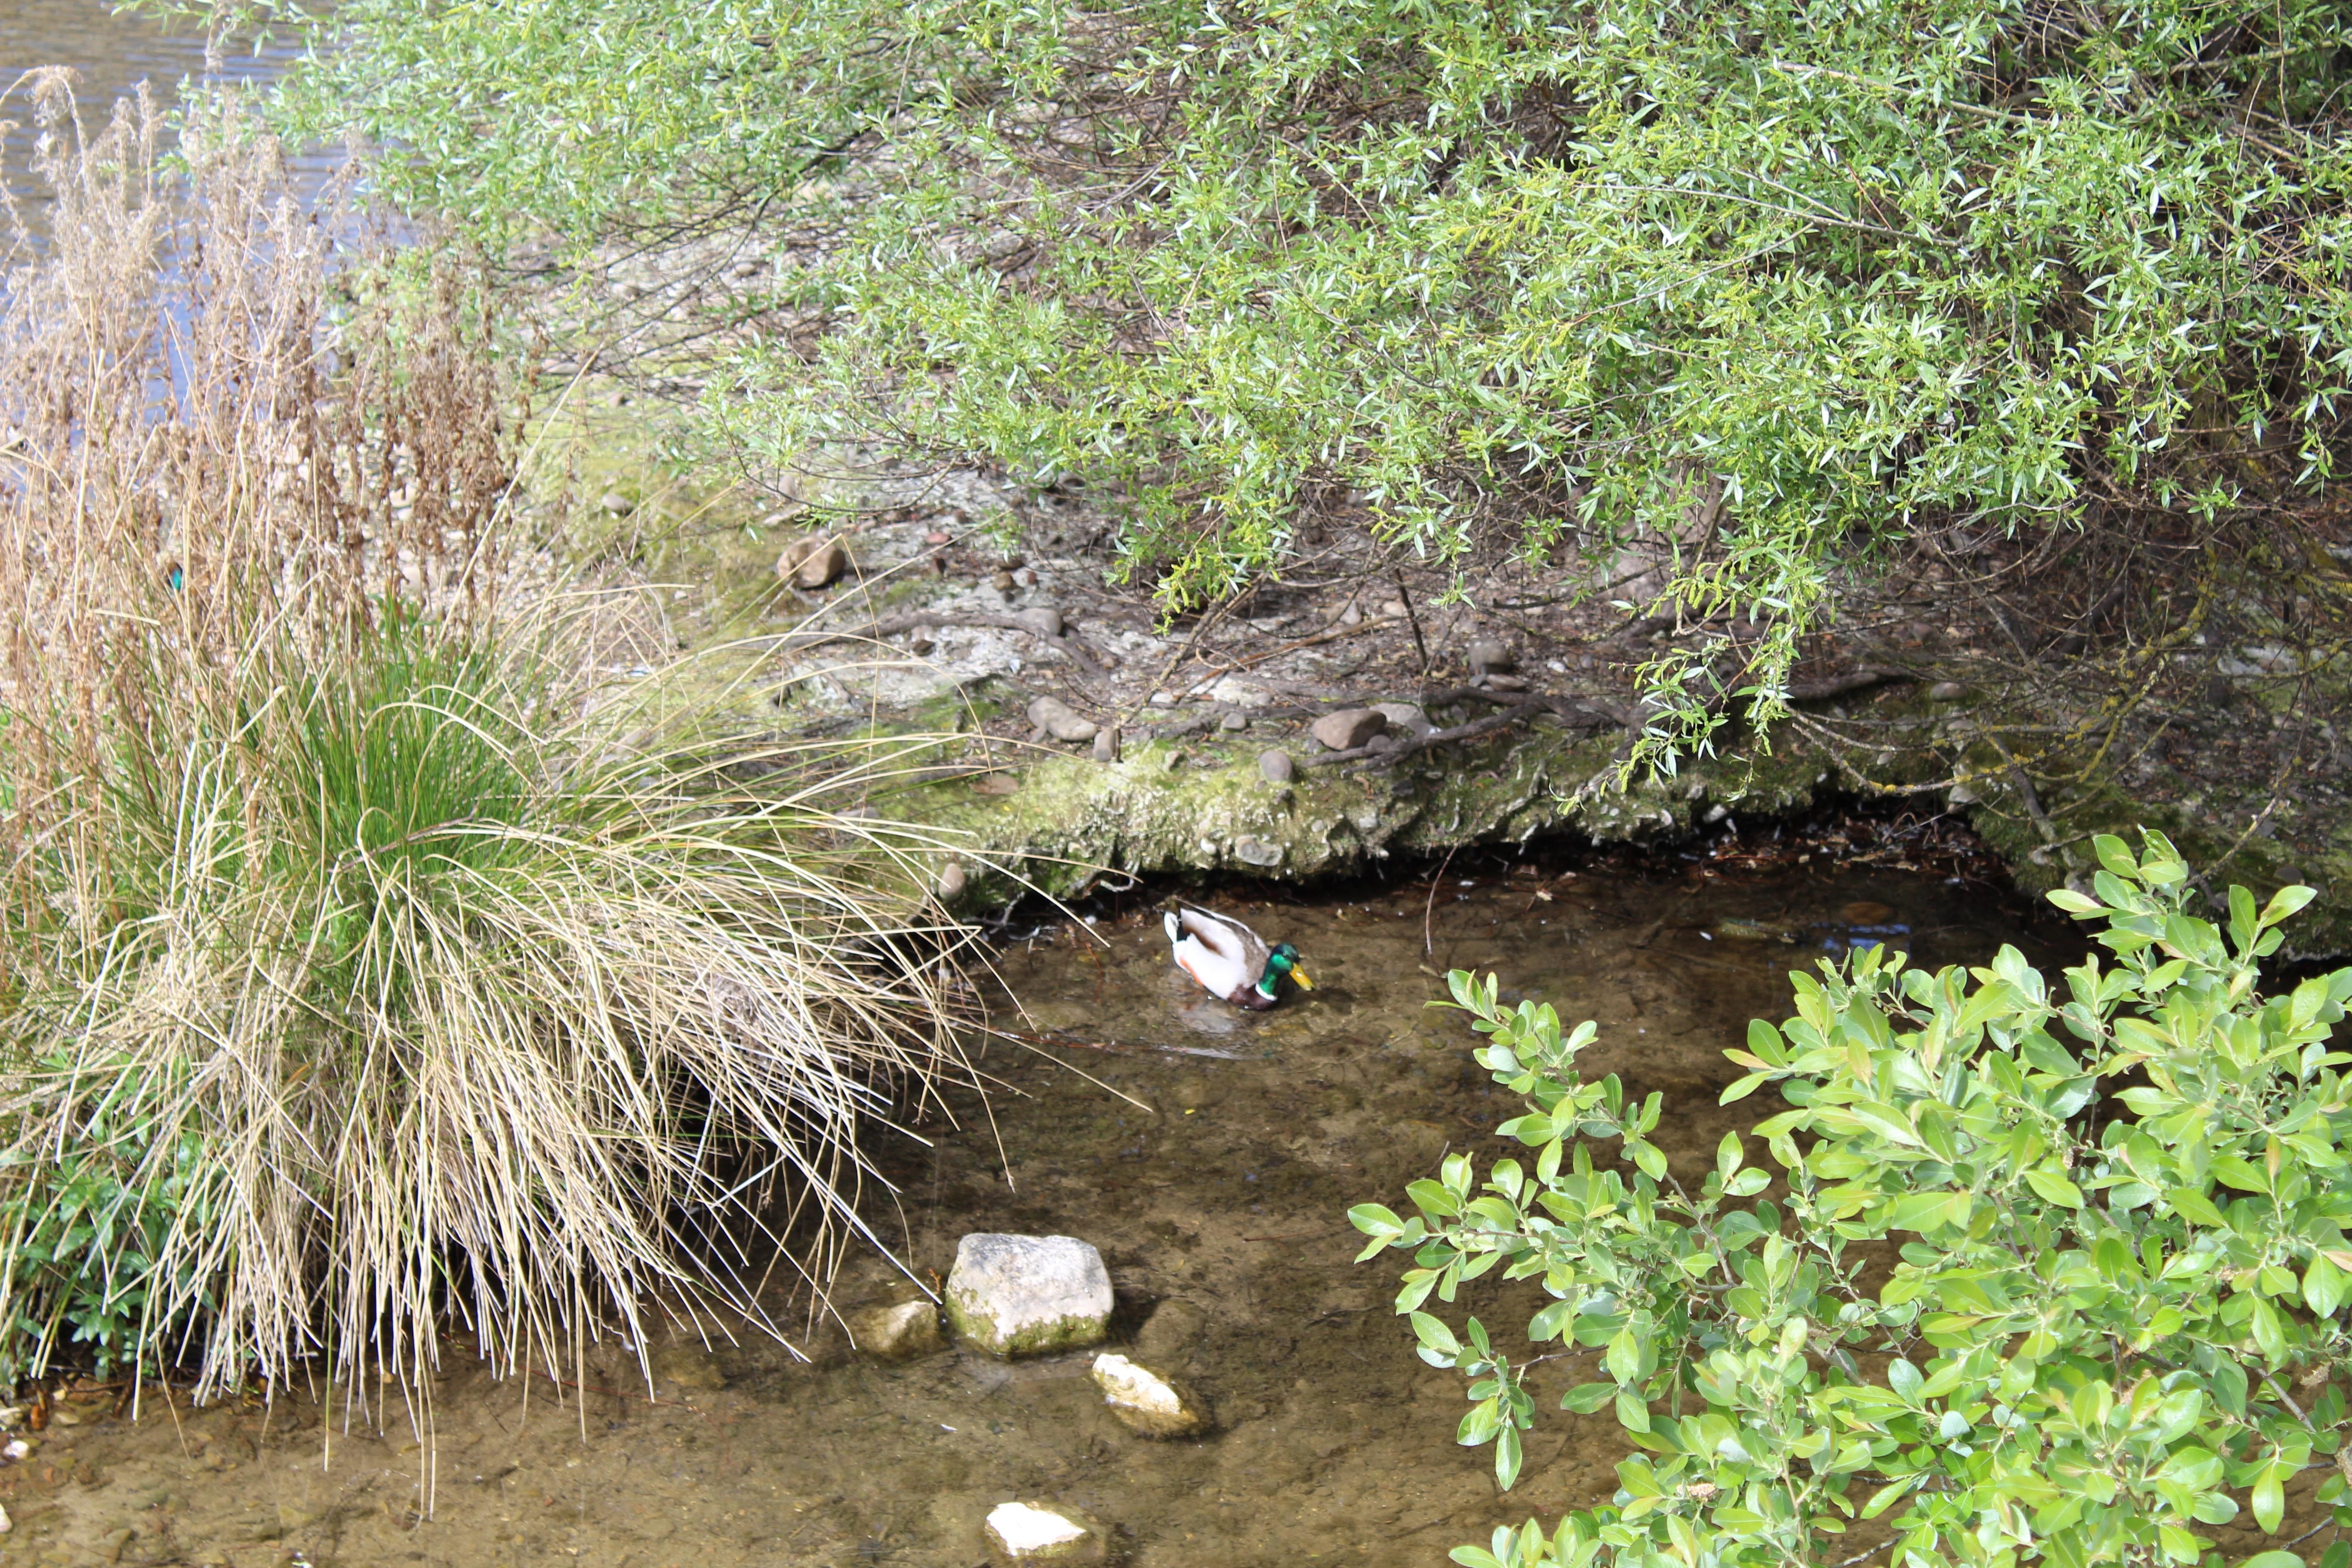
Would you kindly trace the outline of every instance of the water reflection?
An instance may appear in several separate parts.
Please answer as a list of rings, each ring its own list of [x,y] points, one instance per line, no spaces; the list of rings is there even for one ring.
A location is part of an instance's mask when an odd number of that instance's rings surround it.
[[[0,117],[18,122],[0,145],[0,178],[26,202],[26,214],[37,229],[47,195],[37,187],[30,167],[33,138],[30,101],[22,83],[25,74],[41,66],[68,65],[79,75],[76,91],[84,121],[94,134],[118,100],[147,82],[163,104],[172,104],[184,79],[201,75],[206,59],[205,36],[190,21],[120,14],[104,0],[5,0],[0,6],[0,86],[9,89]],[[257,52],[248,42],[224,51],[222,74],[232,82],[263,82],[280,75],[297,52],[292,38],[280,37]],[[293,160],[306,187],[323,183],[335,160],[322,152]]]

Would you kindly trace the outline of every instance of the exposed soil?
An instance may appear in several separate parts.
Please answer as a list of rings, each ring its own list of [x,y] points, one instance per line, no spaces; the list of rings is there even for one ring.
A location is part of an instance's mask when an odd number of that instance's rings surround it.
[[[1399,1194],[1450,1150],[1497,1153],[1490,1129],[1516,1108],[1468,1059],[1469,1031],[1427,1004],[1448,967],[1494,968],[1507,988],[1599,1020],[1607,1047],[1592,1061],[1667,1098],[1661,1141],[1677,1161],[1706,1162],[1722,1133],[1757,1112],[1714,1104],[1747,1017],[1786,1015],[1786,970],[1855,940],[1891,940],[1927,963],[1982,960],[2004,939],[2050,963],[2069,937],[1958,868],[1937,875],[1837,866],[1832,847],[1765,860],[1735,841],[1682,871],[1607,856],[1526,868],[1469,858],[1413,881],[1266,903],[1234,892],[1217,904],[1303,950],[1317,989],[1261,1016],[1207,1000],[1171,966],[1153,910],[1104,900],[1091,927],[1055,923],[1003,946],[1002,975],[1028,1012],[1003,1022],[1039,1045],[994,1044],[985,1064],[1003,1084],[993,1107],[879,1152],[899,1194],[872,1212],[931,1284],[970,1230],[1076,1234],[1103,1248],[1120,1300],[1113,1337],[1192,1381],[1214,1405],[1218,1430],[1202,1441],[1145,1442],[1103,1411],[1082,1353],[1010,1364],[959,1349],[898,1366],[864,1360],[829,1326],[799,1342],[810,1362],[757,1337],[709,1352],[685,1337],[656,1352],[652,1391],[619,1357],[503,1384],[470,1369],[458,1348],[435,1393],[430,1455],[396,1398],[383,1426],[297,1395],[197,1411],[151,1394],[134,1423],[104,1390],[65,1401],[28,1459],[0,1471],[0,1498],[15,1519],[0,1563],[597,1564],[617,1567],[980,1563],[984,1511],[1015,1496],[1075,1501],[1114,1523],[1129,1563],[1440,1563],[1451,1545],[1608,1495],[1622,1447],[1609,1418],[1546,1415],[1516,1492],[1496,1495],[1487,1451],[1455,1447],[1461,1381],[1422,1365],[1388,1306],[1395,1269],[1386,1258],[1357,1267],[1346,1206]],[[852,1263],[836,1297],[845,1309],[912,1289],[876,1258]],[[1530,1305],[1489,1289],[1469,1305],[1512,1339]],[[1591,1376],[1580,1357],[1541,1369],[1560,1384]]]

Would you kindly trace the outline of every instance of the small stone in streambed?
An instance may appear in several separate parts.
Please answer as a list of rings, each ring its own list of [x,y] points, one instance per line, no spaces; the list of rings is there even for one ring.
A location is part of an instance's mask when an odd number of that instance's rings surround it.
[[[1044,637],[1057,638],[1064,635],[1065,624],[1061,611],[1051,606],[1036,606],[1016,612],[1011,618],[1019,623],[1027,629]]]
[[[1096,1357],[1090,1372],[1113,1415],[1129,1428],[1149,1437],[1171,1438],[1198,1436],[1211,1427],[1207,1408],[1175,1382],[1120,1354],[1108,1352]]]
[[[848,570],[850,563],[847,552],[838,540],[809,535],[787,544],[778,555],[776,577],[803,590],[820,589],[830,584]]]
[[[635,504],[630,499],[617,489],[608,489],[600,499],[600,505],[604,511],[614,516],[626,516],[635,510]]]
[[[1280,750],[1270,750],[1262,753],[1258,761],[1259,769],[1263,777],[1271,783],[1289,783],[1296,777],[1296,764],[1287,752]]]
[[[1855,900],[1843,905],[1839,911],[1841,921],[1849,925],[1859,926],[1874,926],[1885,925],[1894,920],[1895,912],[1892,907],[1884,903],[1869,900]]]
[[[1402,702],[1387,702],[1374,705],[1375,710],[1383,715],[1390,730],[1405,733],[1417,739],[1433,732],[1434,727],[1420,706]]]
[[[1237,731],[1248,729],[1250,721],[1246,715],[1237,711],[1229,711],[1223,716],[1219,722],[1219,729],[1227,731]]]
[[[1016,582],[1010,572],[999,572],[993,577],[992,585],[1000,595],[1008,598],[1015,592]]]
[[[1968,696],[1968,687],[1958,681],[1946,680],[1936,682],[1928,688],[1927,694],[1930,700],[1940,702],[1957,701]]]
[[[1121,742],[1120,732],[1117,726],[1108,726],[1098,730],[1094,738],[1092,751],[1094,761],[1104,763],[1117,763],[1120,758]]]
[[[852,1314],[846,1321],[856,1349],[877,1359],[893,1361],[909,1359],[944,1350],[947,1344],[936,1305],[926,1298],[910,1301],[867,1309]]]
[[[1073,1237],[979,1233],[963,1237],[947,1283],[946,1304],[950,1321],[961,1337],[999,1356],[1038,1354],[1098,1343],[1105,1338],[1114,1297],[1100,1253],[1091,1245]]]
[[[967,875],[961,862],[950,860],[943,867],[938,879],[937,891],[941,901],[951,902],[962,895],[967,886]]]
[[[1348,751],[1360,748],[1373,736],[1387,729],[1388,720],[1379,710],[1370,708],[1341,710],[1326,715],[1313,722],[1309,731],[1316,741],[1330,751]]]
[[[1108,1562],[1108,1533],[1092,1515],[1068,1505],[1049,1502],[1008,1501],[991,1510],[982,1531],[993,1561],[1005,1565],[1046,1563],[1091,1563]]]
[[[1035,699],[1027,708],[1027,716],[1034,728],[1055,740],[1067,742],[1080,742],[1093,741],[1099,731],[1099,727],[1084,718],[1057,699],[1048,696]]]
[[[1471,642],[1468,650],[1468,661],[1474,675],[1482,676],[1496,672],[1507,672],[1516,668],[1516,660],[1510,649],[1499,640],[1482,638]]]

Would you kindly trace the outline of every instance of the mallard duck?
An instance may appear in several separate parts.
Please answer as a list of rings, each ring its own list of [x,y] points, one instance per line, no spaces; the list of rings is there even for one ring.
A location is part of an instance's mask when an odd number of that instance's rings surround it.
[[[1286,974],[1303,989],[1312,989],[1312,982],[1299,965],[1299,954],[1287,942],[1270,947],[1247,927],[1231,919],[1188,908],[1164,915],[1164,926],[1172,945],[1174,961],[1210,993],[1234,1005],[1254,1010],[1267,1010],[1277,1005],[1279,981]]]

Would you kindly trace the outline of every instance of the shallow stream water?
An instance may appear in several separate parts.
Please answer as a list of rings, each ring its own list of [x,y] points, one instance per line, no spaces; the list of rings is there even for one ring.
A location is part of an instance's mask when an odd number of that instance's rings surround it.
[[[0,1497],[17,1521],[0,1563],[597,1564],[612,1567],[981,1563],[986,1510],[1013,1497],[1074,1501],[1114,1524],[1131,1564],[1443,1563],[1447,1548],[1508,1522],[1606,1498],[1622,1449],[1610,1419],[1546,1413],[1517,1489],[1497,1496],[1488,1451],[1455,1447],[1463,1382],[1421,1364],[1390,1305],[1397,1263],[1355,1264],[1350,1204],[1388,1201],[1451,1151],[1499,1155],[1491,1130],[1516,1107],[1468,1058],[1474,1037],[1455,1015],[1427,1008],[1449,967],[1495,970],[1506,989],[1600,1021],[1603,1043],[1587,1060],[1666,1100],[1660,1142],[1677,1162],[1707,1163],[1722,1132],[1768,1112],[1715,1104],[1749,1016],[1786,1016],[1787,971],[1858,941],[1889,940],[1924,963],[1981,962],[2005,939],[2048,963],[2066,933],[2021,924],[2019,905],[1985,889],[1925,877],[1812,865],[1757,874],[1591,863],[1482,870],[1267,905],[1235,895],[1208,900],[1302,948],[1317,989],[1256,1016],[1207,999],[1171,966],[1154,908],[1102,906],[1094,925],[1056,924],[999,952],[1002,975],[1028,1015],[1003,1024],[1053,1044],[991,1047],[993,1112],[960,1101],[959,1121],[880,1152],[898,1196],[872,1209],[923,1277],[936,1281],[968,1231],[1075,1234],[1102,1248],[1119,1299],[1112,1340],[1193,1383],[1213,1405],[1218,1428],[1200,1441],[1146,1442],[1103,1410],[1082,1353],[1007,1363],[961,1348],[896,1366],[863,1360],[830,1328],[801,1339],[810,1363],[756,1337],[709,1352],[688,1336],[657,1352],[654,1390],[609,1355],[556,1382],[498,1383],[461,1366],[436,1386],[432,1463],[397,1405],[384,1428],[363,1431],[299,1398],[198,1411],[151,1402],[135,1426],[102,1394],[65,1405],[29,1461],[0,1471]],[[836,1296],[845,1310],[911,1289],[875,1259],[856,1260]],[[1529,1306],[1490,1290],[1470,1306],[1513,1340]],[[1542,1369],[1561,1385],[1591,1376],[1580,1359]]]

